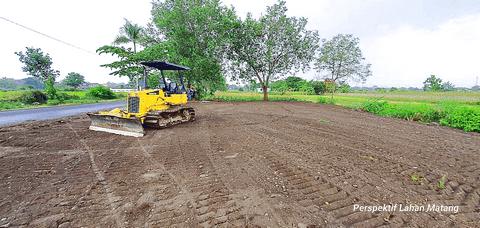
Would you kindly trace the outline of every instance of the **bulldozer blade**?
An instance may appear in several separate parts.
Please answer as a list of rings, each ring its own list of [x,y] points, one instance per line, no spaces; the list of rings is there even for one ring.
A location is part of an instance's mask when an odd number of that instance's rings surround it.
[[[90,130],[107,132],[117,134],[128,136],[140,137],[144,137],[144,131],[141,120],[137,118],[122,118],[117,116],[107,115],[103,115],[95,113],[87,113],[91,119],[91,125],[89,128]]]

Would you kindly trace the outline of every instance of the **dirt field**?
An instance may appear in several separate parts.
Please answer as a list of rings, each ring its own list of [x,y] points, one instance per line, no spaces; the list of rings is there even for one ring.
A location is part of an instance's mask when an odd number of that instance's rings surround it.
[[[300,227],[480,227],[480,134],[464,132],[446,127],[376,116],[371,114],[330,105],[296,102],[199,102],[191,104],[196,109],[197,121],[162,130],[147,129],[145,138],[135,138],[88,130],[89,118],[85,115],[53,120],[0,127],[0,227]],[[358,206],[384,206],[398,206],[388,211],[359,211]],[[437,210],[441,206],[458,206],[458,211],[426,211],[435,203]],[[421,211],[400,211],[415,207]],[[444,189],[439,184],[445,174]]]

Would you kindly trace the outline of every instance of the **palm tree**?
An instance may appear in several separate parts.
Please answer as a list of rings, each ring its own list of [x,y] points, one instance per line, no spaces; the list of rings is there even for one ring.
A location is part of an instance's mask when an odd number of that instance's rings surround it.
[[[113,43],[114,44],[118,45],[119,44],[123,44],[133,42],[134,48],[134,53],[136,53],[136,45],[138,41],[140,41],[142,35],[143,29],[142,27],[137,24],[131,24],[126,18],[125,20],[126,22],[124,26],[120,28],[120,35],[118,35]]]
[[[132,24],[131,22],[124,18],[125,20],[125,24],[124,26],[120,28],[120,35],[117,35],[113,43],[114,45],[123,44],[127,44],[133,42],[134,48],[134,53],[136,53],[136,45],[141,39],[142,38],[143,28],[137,24]],[[138,83],[138,76],[134,73],[133,75],[129,75],[130,81],[135,83],[135,87],[138,89],[139,88]]]

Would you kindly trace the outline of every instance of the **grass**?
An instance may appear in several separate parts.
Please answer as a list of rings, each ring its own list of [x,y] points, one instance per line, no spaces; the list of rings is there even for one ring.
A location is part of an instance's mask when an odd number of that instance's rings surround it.
[[[436,122],[442,125],[461,129],[465,131],[473,131],[480,132],[480,94],[471,92],[402,92],[384,93],[373,92],[369,93],[357,93],[335,94],[333,104],[354,109],[359,109],[379,115],[421,122]],[[304,95],[300,92],[290,92],[284,95],[278,92],[269,92],[269,101],[284,100],[301,101],[317,103],[331,103],[331,94],[319,95]],[[204,97],[204,100],[209,100],[220,99],[224,101],[259,101],[263,100],[263,93],[249,92],[236,92],[218,92],[211,96]]]
[[[441,179],[437,185],[437,188],[440,189],[444,189],[445,187],[444,185],[446,180],[447,174],[444,174]]]
[[[109,100],[103,100],[86,96],[87,91],[60,91],[57,93],[66,93],[69,95],[75,95],[79,97],[79,99],[57,100],[56,99],[47,101],[47,103],[38,105],[30,104],[24,104],[20,102],[16,101],[25,91],[8,91],[6,92],[0,92],[0,111],[5,110],[9,110],[29,108],[46,107],[50,106],[79,104],[94,103],[109,101],[118,101],[125,100],[126,94],[125,92],[121,93],[115,93],[118,98]]]
[[[419,181],[420,179],[418,175],[412,175],[411,177],[413,181]]]

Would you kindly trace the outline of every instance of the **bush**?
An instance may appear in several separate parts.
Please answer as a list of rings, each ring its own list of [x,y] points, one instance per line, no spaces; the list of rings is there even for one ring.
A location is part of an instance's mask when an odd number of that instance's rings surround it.
[[[333,102],[333,103],[331,102],[331,98],[319,96],[318,98],[317,96],[317,103],[329,104],[336,104],[337,100],[338,99],[334,99]]]
[[[49,99],[47,102],[48,105],[58,105],[63,103],[61,100],[57,99]]]
[[[89,92],[87,92],[86,96],[93,97],[101,99],[115,99],[116,97],[116,95],[108,88],[102,86],[98,86],[90,89]]]
[[[373,99],[368,99],[361,104],[360,109],[371,113],[378,114],[383,111],[383,109],[389,104],[385,101],[382,102],[378,101],[382,98],[375,98]]]
[[[480,132],[480,110],[477,108],[465,106],[458,106],[447,109],[447,113],[445,117],[439,123],[443,125],[462,129],[465,131],[473,131]]]
[[[66,93],[58,93],[57,95],[57,99],[61,101],[66,100],[75,99],[79,99],[81,98],[77,95],[70,95]]]
[[[36,90],[34,91],[28,91],[22,94],[17,100],[18,101],[24,104],[32,104],[36,102],[41,104],[46,103],[47,98],[45,94],[40,91]]]
[[[64,88],[66,89],[62,89],[65,91],[78,91],[74,88]]]
[[[329,103],[329,99],[325,97],[318,97],[317,99],[317,103],[321,103],[325,104]]]

